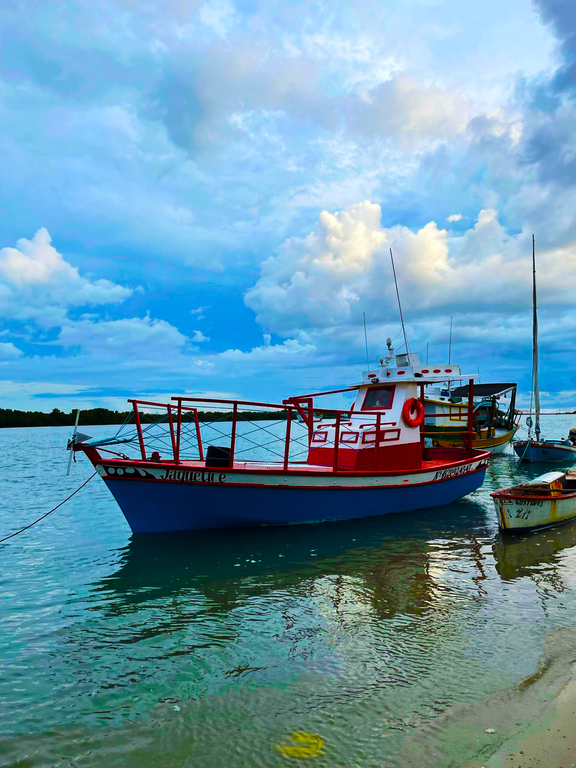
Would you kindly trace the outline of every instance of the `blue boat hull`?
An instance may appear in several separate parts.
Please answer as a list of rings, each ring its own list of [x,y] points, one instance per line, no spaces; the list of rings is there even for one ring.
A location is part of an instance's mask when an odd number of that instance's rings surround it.
[[[542,443],[536,445],[532,443],[527,444],[523,441],[514,444],[514,449],[517,455],[524,461],[532,463],[543,463],[570,464],[576,461],[576,452],[567,446],[557,447],[552,443],[548,444]]]
[[[106,478],[106,482],[134,533],[151,533],[207,529],[299,524],[348,520],[393,513],[401,513],[448,504],[467,495],[481,486],[487,469],[485,465],[475,471],[431,483],[415,484],[411,486],[349,489],[336,489],[286,488],[188,484],[151,482],[147,480]]]

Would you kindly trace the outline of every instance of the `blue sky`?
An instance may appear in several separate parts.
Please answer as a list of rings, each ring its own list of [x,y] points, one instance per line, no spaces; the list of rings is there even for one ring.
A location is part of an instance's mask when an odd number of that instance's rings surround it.
[[[289,394],[351,383],[365,365],[362,313],[367,315],[371,358],[375,360],[399,330],[388,251],[394,249],[411,346],[441,363],[446,361],[450,316],[455,324],[452,360],[487,379],[518,380],[526,396],[530,380],[530,238],[536,233],[539,263],[544,402],[549,407],[576,406],[576,105],[576,7],[572,0],[485,0],[466,4],[456,0],[244,2],[201,0],[4,0],[0,8],[0,393],[3,407],[48,410],[95,406],[121,407],[127,395],[165,396],[185,392],[280,400]]]

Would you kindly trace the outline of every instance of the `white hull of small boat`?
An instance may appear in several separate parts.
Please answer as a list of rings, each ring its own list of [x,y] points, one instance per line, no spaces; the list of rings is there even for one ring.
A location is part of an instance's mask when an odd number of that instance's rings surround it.
[[[549,472],[527,483],[498,491],[492,494],[498,517],[499,526],[503,530],[517,532],[556,525],[576,518],[576,473]]]

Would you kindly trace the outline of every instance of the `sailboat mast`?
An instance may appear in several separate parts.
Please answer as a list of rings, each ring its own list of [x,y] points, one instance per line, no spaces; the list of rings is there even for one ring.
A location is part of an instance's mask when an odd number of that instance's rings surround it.
[[[535,250],[535,238],[533,234],[532,238],[533,274],[533,380],[535,407],[535,426],[536,440],[539,441],[540,437],[540,404],[538,358],[538,328],[537,305],[536,271]]]

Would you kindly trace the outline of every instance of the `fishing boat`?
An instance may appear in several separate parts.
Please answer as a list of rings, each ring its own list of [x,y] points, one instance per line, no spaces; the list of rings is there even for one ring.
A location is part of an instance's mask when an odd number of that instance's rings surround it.
[[[486,383],[475,385],[474,399],[472,447],[489,451],[493,454],[503,453],[513,439],[519,427],[516,417],[515,403],[517,387],[516,383]],[[427,387],[425,394],[425,420],[424,435],[431,441],[433,446],[448,447],[462,447],[462,430],[467,421],[467,404],[463,401],[469,398],[468,386],[451,387],[446,385],[442,387]]]
[[[502,530],[517,532],[556,525],[576,518],[576,472],[566,472],[552,471],[526,482],[491,494],[497,511],[499,526]]]
[[[178,396],[165,403],[131,399],[132,417],[113,437],[97,441],[75,431],[67,447],[73,452],[84,452],[112,493],[134,533],[145,533],[253,526],[284,525],[354,519],[390,513],[401,513],[448,504],[481,487],[491,453],[472,448],[474,391],[474,376],[462,375],[458,366],[421,366],[417,355],[409,352],[401,355],[390,354],[373,370],[364,371],[361,381],[347,388],[286,398],[281,404]],[[468,418],[460,448],[426,447],[423,433],[425,385],[447,379],[469,382]],[[334,395],[353,397],[353,403],[345,410],[328,410],[317,404],[320,398]],[[210,407],[210,414],[199,410]]]
[[[533,421],[531,416],[527,419],[528,433],[528,438],[514,441],[513,447],[520,460],[535,463],[541,462],[548,463],[561,463],[566,464],[573,463],[576,459],[576,442],[570,439],[541,439],[540,417],[541,413],[539,386],[538,318],[537,307],[536,267],[535,252],[535,239],[533,235],[532,240],[533,281],[533,356],[532,367],[533,397],[535,412],[535,420]],[[534,425],[535,437],[532,437],[532,429]]]

